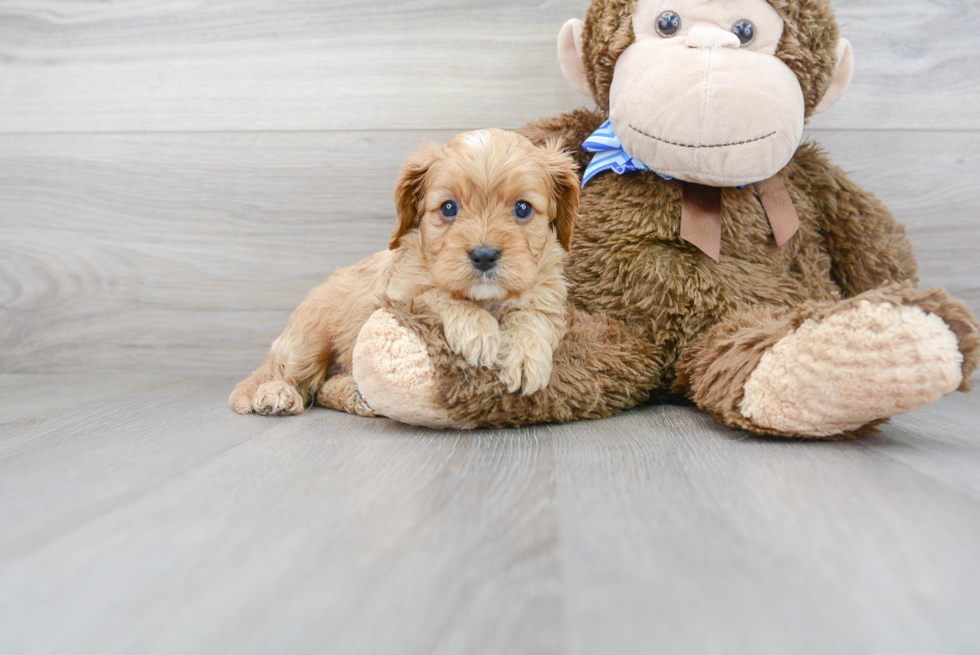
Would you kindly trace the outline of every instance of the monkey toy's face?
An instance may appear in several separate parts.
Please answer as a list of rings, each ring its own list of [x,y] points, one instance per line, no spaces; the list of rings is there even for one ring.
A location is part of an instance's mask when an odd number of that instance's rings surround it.
[[[660,174],[715,187],[746,185],[772,177],[788,164],[802,140],[806,111],[805,97],[798,77],[776,54],[785,26],[780,15],[767,0],[637,0],[632,15],[633,41],[617,59],[608,92],[610,121],[626,152]],[[577,67],[581,61],[582,21],[569,21],[559,41],[565,74],[582,89],[586,77]],[[846,66],[836,78],[829,105],[839,97],[850,78],[850,48],[844,40],[837,53]]]
[[[804,100],[800,84],[791,70],[774,55],[783,30],[783,20],[765,0],[640,0],[632,20],[636,40],[618,60],[610,92],[610,119],[627,152],[663,175],[714,186],[736,185],[760,181],[774,175],[790,161],[802,138],[804,119]]]

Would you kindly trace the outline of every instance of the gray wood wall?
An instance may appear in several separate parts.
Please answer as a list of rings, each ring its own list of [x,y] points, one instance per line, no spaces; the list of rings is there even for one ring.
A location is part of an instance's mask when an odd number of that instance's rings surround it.
[[[487,126],[510,127],[592,102],[566,88],[555,57],[555,35],[566,18],[583,15],[587,0],[357,0],[247,0],[203,3],[186,0],[1,0],[0,5],[0,372],[76,372],[94,369],[245,373],[257,362],[303,295],[333,270],[382,248],[392,222],[391,190],[400,161],[424,138],[445,139],[458,131]],[[813,121],[810,131],[859,182],[876,192],[910,228],[926,284],[946,286],[980,311],[980,264],[976,252],[980,230],[980,4],[974,0],[837,0],[843,31],[856,47],[857,73],[848,95],[829,113]]]

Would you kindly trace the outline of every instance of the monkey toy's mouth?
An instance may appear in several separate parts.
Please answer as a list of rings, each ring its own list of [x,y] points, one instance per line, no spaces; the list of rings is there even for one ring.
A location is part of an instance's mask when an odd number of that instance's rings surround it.
[[[669,145],[692,149],[708,149],[732,147],[758,142],[772,137],[776,135],[778,131],[774,131],[762,136],[756,138],[733,142],[728,143],[699,145],[682,143],[673,141],[655,136],[637,128],[631,124],[630,128],[637,133],[652,140]]]

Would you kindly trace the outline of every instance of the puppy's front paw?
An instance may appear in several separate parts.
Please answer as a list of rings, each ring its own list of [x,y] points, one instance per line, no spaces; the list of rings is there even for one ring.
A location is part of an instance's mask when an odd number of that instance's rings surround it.
[[[444,331],[447,342],[452,351],[462,357],[472,366],[482,366],[490,368],[495,364],[499,353],[501,340],[499,324],[495,318],[486,311],[481,311],[463,314],[444,322]]]
[[[304,400],[296,388],[282,380],[272,380],[260,386],[253,397],[253,407],[255,412],[266,416],[295,415],[302,414],[305,410]]]
[[[521,390],[526,397],[545,389],[549,385],[552,372],[552,349],[547,343],[539,340],[525,340],[509,339],[505,337],[498,363],[500,369],[499,377],[511,393]]]

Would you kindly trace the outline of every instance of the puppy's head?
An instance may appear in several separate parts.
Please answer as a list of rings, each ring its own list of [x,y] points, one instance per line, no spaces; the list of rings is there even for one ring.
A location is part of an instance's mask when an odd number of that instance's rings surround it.
[[[460,135],[441,148],[426,144],[405,164],[395,194],[399,223],[392,235],[390,247],[395,249],[406,232],[417,228],[436,285],[457,297],[476,301],[501,300],[517,296],[535,284],[544,266],[554,265],[553,250],[568,250],[577,216],[580,184],[574,161],[557,143],[539,148],[520,135],[500,130],[484,130]]]

